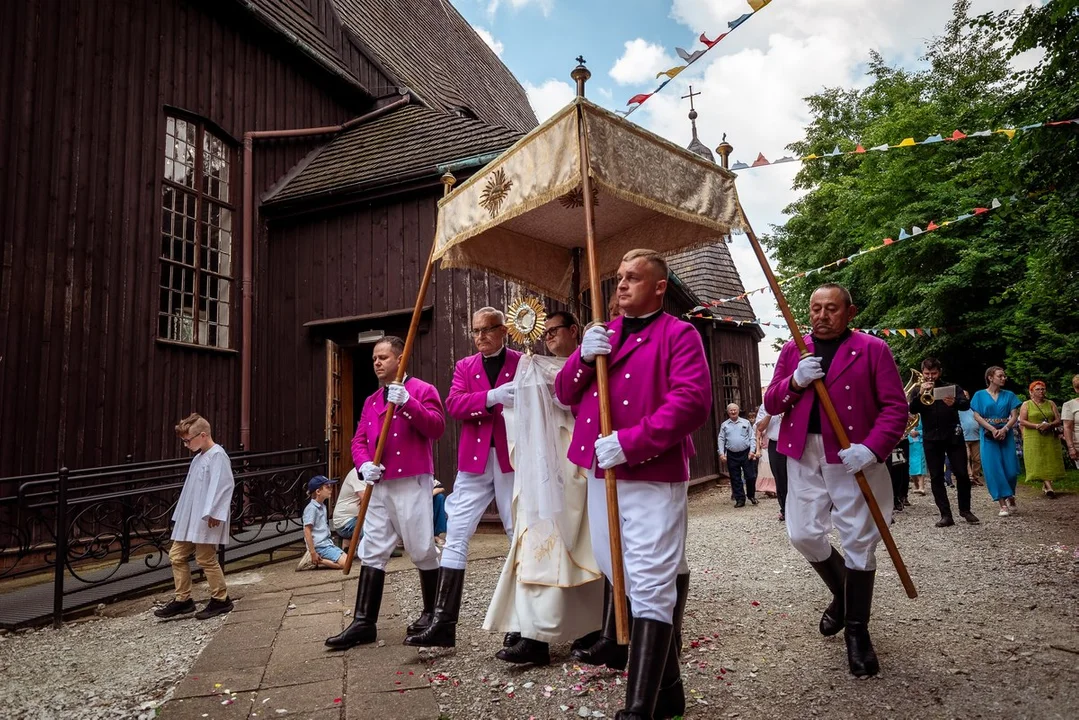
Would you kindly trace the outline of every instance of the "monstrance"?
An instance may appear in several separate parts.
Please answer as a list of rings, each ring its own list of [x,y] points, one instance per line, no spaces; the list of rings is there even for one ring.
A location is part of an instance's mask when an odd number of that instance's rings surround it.
[[[508,331],[512,339],[518,344],[524,346],[529,354],[534,343],[543,337],[547,316],[545,309],[538,299],[534,297],[524,297],[511,304],[506,313]]]

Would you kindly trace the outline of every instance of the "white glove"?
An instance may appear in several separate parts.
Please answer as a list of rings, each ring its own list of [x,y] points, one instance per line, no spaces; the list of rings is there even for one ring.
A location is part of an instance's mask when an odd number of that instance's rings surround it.
[[[821,367],[822,357],[808,356],[800,360],[798,365],[793,374],[793,379],[796,385],[802,388],[806,388],[811,385],[814,380],[823,378],[825,374]]]
[[[377,483],[381,478],[385,468],[381,465],[377,465],[369,461],[362,464],[358,470],[364,481],[370,483]]]
[[[618,438],[618,432],[614,431],[611,435],[600,437],[595,441],[595,448],[597,461],[599,468],[605,470],[614,467],[618,465],[627,463],[627,459],[624,453]]]
[[[862,444],[852,444],[849,448],[840,450],[838,454],[846,469],[852,474],[854,474],[868,466],[877,462],[876,456],[869,448]]]
[[[488,391],[486,397],[486,407],[490,408],[500,404],[506,408],[510,408],[514,407],[514,399],[515,389],[512,383],[507,383],[498,387]]]
[[[581,352],[581,357],[583,361],[592,363],[597,355],[607,355],[611,353],[612,348],[610,338],[615,332],[599,325],[594,325],[585,331],[582,341]]]
[[[402,383],[392,383],[388,386],[387,395],[387,400],[395,405],[399,407],[407,403],[410,397],[410,394]]]

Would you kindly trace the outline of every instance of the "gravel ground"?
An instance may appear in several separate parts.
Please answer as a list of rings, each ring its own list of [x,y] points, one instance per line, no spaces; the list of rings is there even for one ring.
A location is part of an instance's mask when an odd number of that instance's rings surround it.
[[[130,616],[108,618],[96,617],[70,623],[58,629],[46,628],[0,635],[0,717],[12,720],[79,720],[132,719],[147,720],[155,716],[155,708],[164,702],[171,687],[182,679],[202,648],[225,621],[222,617],[199,622],[192,617],[160,622],[149,609]]]
[[[824,639],[815,631],[827,592],[809,567],[789,546],[773,500],[734,510],[725,488],[692,494],[688,545],[693,574],[686,620],[684,667],[690,718],[1073,718],[1079,703],[1079,620],[1078,495],[1048,501],[1027,491],[1018,517],[998,518],[983,488],[975,488],[975,509],[984,523],[936,530],[932,498],[914,496],[917,505],[901,513],[892,529],[921,596],[908,601],[882,547],[871,631],[883,666],[880,677],[858,682],[848,676],[842,637]],[[109,608],[125,612],[121,617],[96,618],[62,627],[0,635],[0,717],[42,719],[151,718],[223,621],[183,619],[162,624],[151,616],[145,599]],[[422,651],[443,717],[451,720],[611,717],[622,704],[625,690],[621,673],[568,663],[568,646],[552,647],[553,666],[521,669],[492,658],[502,639],[479,629],[503,561],[491,558],[470,563],[456,651]],[[390,573],[385,592],[397,595],[405,619],[420,611],[414,571]],[[248,597],[272,589],[273,575],[246,588]]]
[[[842,636],[824,639],[815,630],[828,593],[814,572],[789,546],[773,500],[763,500],[758,507],[733,508],[726,488],[692,494],[688,545],[692,572],[683,669],[689,707],[686,718],[824,718],[1074,718],[1078,706],[1079,630],[1075,512],[1079,497],[1065,496],[1053,502],[1031,495],[1023,499],[1019,517],[998,518],[984,488],[975,488],[974,510],[983,518],[983,525],[934,529],[937,516],[931,497],[913,496],[917,505],[900,513],[892,531],[919,591],[918,600],[908,600],[882,546],[871,629],[883,671],[877,678],[858,682],[848,675]],[[566,646],[552,648],[552,667],[515,668],[492,658],[501,640],[479,628],[502,563],[489,560],[470,563],[456,652],[426,651],[443,717],[457,719],[611,717],[621,707],[625,688],[621,673],[571,663]],[[409,575],[396,575],[388,591],[397,590],[408,615],[419,610]]]

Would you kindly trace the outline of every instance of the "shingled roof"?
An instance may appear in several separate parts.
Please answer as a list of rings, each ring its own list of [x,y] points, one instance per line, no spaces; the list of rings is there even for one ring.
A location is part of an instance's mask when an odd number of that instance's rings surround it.
[[[744,293],[744,288],[726,243],[721,241],[720,241],[668,257],[669,266],[705,305],[719,299],[726,299]],[[756,316],[748,300],[743,299],[725,303],[713,311],[716,317],[731,317],[737,321],[755,322]]]
[[[503,151],[523,136],[522,132],[455,115],[449,115],[415,104],[410,104],[350,130],[335,138],[267,200],[267,205],[331,194],[358,192],[370,187],[395,183],[438,173],[437,165],[474,156]]]
[[[524,132],[532,130],[538,123],[524,90],[509,70],[448,0],[333,0],[344,23],[399,81],[417,94],[424,102],[440,110],[454,112],[462,111],[488,123]]]

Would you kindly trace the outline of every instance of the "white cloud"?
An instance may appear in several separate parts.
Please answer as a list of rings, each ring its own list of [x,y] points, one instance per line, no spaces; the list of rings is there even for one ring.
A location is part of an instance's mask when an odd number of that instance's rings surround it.
[[[553,79],[549,79],[537,86],[525,81],[524,86],[531,105],[537,117],[541,123],[575,98],[576,91],[574,86],[566,82]]]
[[[532,5],[537,6],[545,17],[548,16],[553,8],[554,0],[509,0],[510,6],[515,10],[519,10],[527,6]],[[502,0],[489,0],[487,7],[487,11],[488,17],[493,18],[502,4]]]
[[[655,79],[656,74],[678,64],[661,46],[648,42],[640,37],[630,41],[625,42],[623,55],[617,60],[609,72],[610,76],[618,83],[623,85],[636,84]]]
[[[496,56],[501,57],[504,50],[504,45],[502,42],[495,39],[491,32],[484,28],[479,26],[475,26],[473,28],[476,32],[492,50]]]

